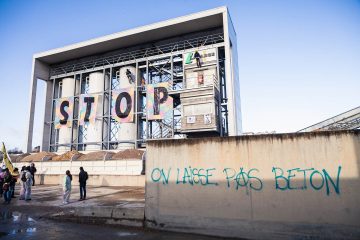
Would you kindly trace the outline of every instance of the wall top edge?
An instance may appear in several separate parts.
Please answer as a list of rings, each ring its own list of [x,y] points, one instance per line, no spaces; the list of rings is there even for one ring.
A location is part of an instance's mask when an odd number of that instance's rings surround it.
[[[203,142],[238,141],[245,141],[268,140],[290,140],[298,138],[307,138],[309,139],[317,137],[327,137],[347,135],[351,135],[360,137],[360,130],[344,130],[328,131],[306,132],[283,133],[273,134],[244,135],[225,137],[215,137],[199,138],[177,139],[171,139],[167,140],[167,139],[156,140],[156,139],[147,141],[147,145],[156,147],[157,146],[178,145],[182,143],[187,144],[194,144],[198,143]]]

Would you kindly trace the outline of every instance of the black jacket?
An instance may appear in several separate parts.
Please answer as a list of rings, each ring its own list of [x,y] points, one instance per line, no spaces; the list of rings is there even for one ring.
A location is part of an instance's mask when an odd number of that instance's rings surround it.
[[[88,176],[87,172],[83,170],[84,171],[80,171],[79,176],[79,182],[82,183],[86,183],[86,182],[88,178]]]
[[[35,174],[37,170],[36,167],[30,167],[30,172],[33,177],[34,175]]]
[[[194,54],[194,58],[199,59],[201,58],[201,56],[197,50]]]

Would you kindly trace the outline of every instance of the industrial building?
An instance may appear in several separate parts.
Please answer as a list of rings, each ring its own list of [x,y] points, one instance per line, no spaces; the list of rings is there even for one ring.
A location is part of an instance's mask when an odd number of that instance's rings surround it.
[[[46,81],[46,95],[45,110],[41,151],[62,152],[73,150],[83,151],[106,150],[116,150],[145,147],[148,139],[186,138],[214,136],[232,136],[241,134],[240,90],[238,72],[236,35],[227,7],[221,7],[140,27],[55,49],[35,54],[33,58],[27,136],[27,151],[31,152],[33,131],[37,81]]]
[[[298,131],[299,132],[305,132],[324,131],[345,130],[353,130],[360,129],[360,106],[355,108],[354,108],[343,113],[337,115],[325,120],[305,128]]]

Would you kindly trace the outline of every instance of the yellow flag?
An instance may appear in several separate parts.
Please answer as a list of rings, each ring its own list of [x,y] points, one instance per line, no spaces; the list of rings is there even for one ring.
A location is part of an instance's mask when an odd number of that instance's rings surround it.
[[[6,168],[8,168],[11,174],[14,175],[14,168],[10,159],[7,153],[4,143],[3,144],[2,148],[3,156],[3,163],[5,164]]]

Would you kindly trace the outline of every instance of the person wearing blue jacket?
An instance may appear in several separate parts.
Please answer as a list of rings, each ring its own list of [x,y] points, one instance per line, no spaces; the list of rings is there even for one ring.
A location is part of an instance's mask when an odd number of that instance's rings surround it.
[[[68,204],[69,202],[71,191],[71,186],[72,176],[69,170],[67,170],[64,178],[63,187],[63,204]]]

